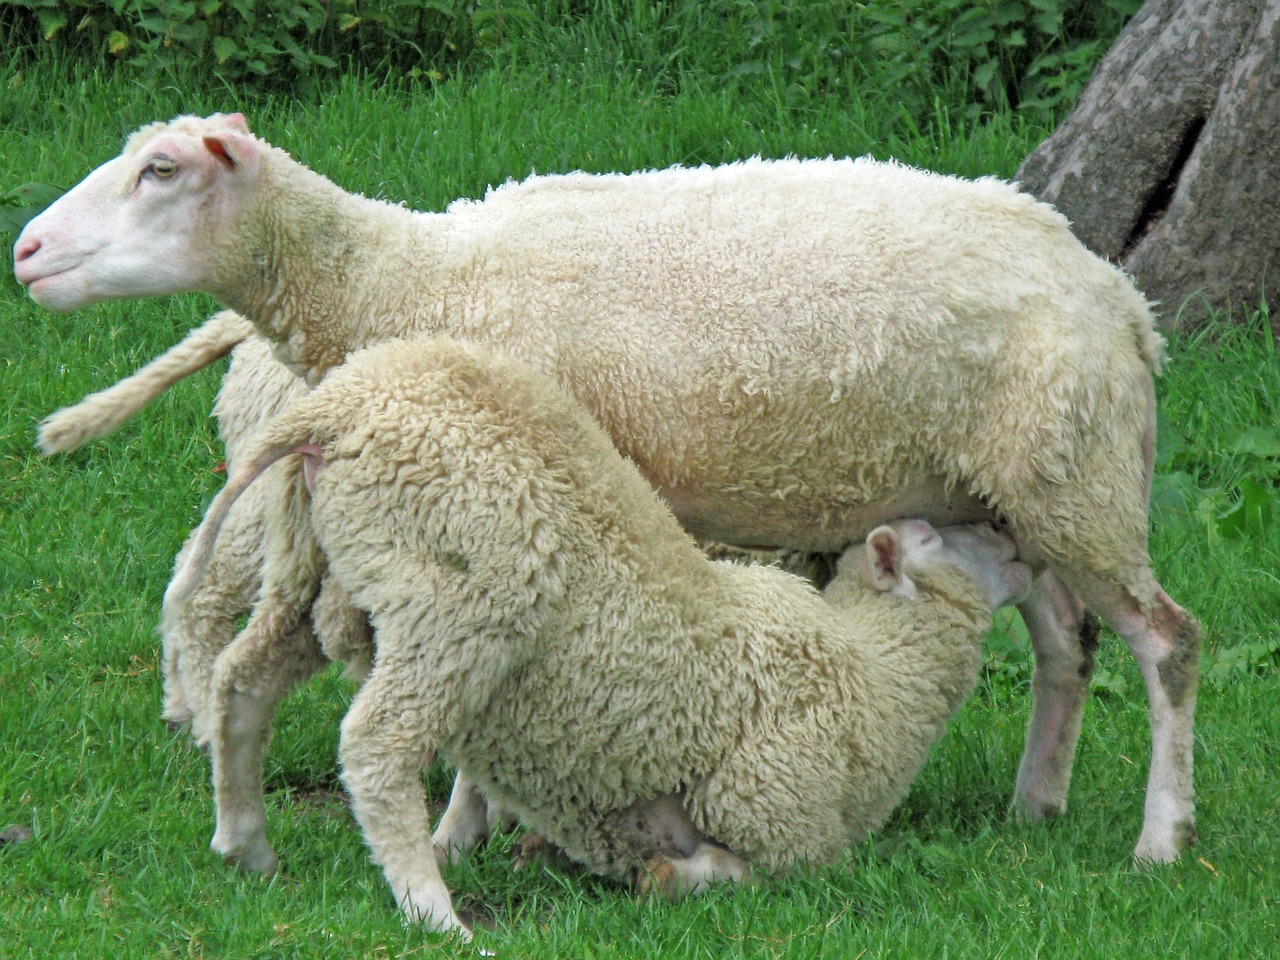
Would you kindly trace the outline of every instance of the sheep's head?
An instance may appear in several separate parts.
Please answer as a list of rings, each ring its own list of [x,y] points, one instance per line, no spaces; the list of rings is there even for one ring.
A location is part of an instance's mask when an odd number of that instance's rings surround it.
[[[860,564],[862,579],[875,590],[911,598],[919,596],[917,580],[944,565],[957,568],[981,587],[992,610],[1025,599],[1032,582],[1031,568],[1017,559],[1018,549],[1014,540],[988,523],[957,525],[936,529],[924,520],[907,520],[881,526],[871,532],[855,561]]]
[[[94,170],[84,180],[27,225],[14,246],[15,274],[37,304],[64,312],[105,300],[161,295],[198,290],[212,292],[214,266],[210,252],[226,224],[244,204],[263,144],[252,136],[241,114],[216,114],[207,118],[181,117],[167,124],[151,124],[132,135],[121,155]]]

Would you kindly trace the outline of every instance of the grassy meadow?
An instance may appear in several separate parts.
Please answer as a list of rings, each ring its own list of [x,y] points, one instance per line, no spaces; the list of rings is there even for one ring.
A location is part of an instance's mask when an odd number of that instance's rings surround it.
[[[1151,535],[1155,569],[1171,595],[1201,617],[1205,638],[1196,749],[1200,844],[1173,866],[1140,872],[1128,860],[1140,826],[1149,739],[1145,690],[1124,644],[1105,632],[1066,818],[1046,825],[1018,825],[1006,815],[1029,706],[1030,656],[1017,624],[1003,616],[992,636],[983,680],[890,824],[839,862],[674,904],[636,901],[626,889],[556,866],[511,872],[507,837],[445,873],[459,907],[488,921],[475,940],[501,957],[1252,958],[1280,954],[1280,492],[1280,364],[1265,312],[1174,340],[1159,391],[1161,431]],[[476,955],[471,947],[404,925],[345,805],[335,770],[336,729],[352,692],[333,670],[296,692],[280,710],[267,763],[269,829],[283,868],[273,880],[239,874],[210,851],[212,807],[206,759],[159,720],[158,610],[174,554],[220,484],[221,451],[209,413],[222,364],[177,386],[117,433],[67,457],[36,456],[33,429],[44,415],[120,378],[173,343],[216,306],[201,296],[95,306],[64,317],[36,308],[13,279],[8,255],[0,259],[0,770],[0,830],[15,828],[0,848],[0,957],[407,957]],[[531,171],[622,170],[763,156],[875,155],[954,174],[1008,176],[1048,130],[1053,115],[968,110],[951,89],[924,106],[906,104],[865,69],[835,87],[803,89],[765,68],[745,82],[682,66],[658,47],[620,67],[607,38],[583,31],[437,79],[390,80],[356,72],[315,80],[298,96],[172,74],[143,78],[95,61],[48,54],[0,65],[0,195],[32,180],[65,188],[117,152],[132,128],[179,113],[242,109],[255,131],[351,190],[431,208]],[[446,799],[449,778],[430,777],[435,800]]]

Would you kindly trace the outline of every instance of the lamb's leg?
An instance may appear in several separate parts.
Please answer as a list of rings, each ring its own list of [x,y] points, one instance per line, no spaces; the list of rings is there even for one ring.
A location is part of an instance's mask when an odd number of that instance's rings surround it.
[[[174,730],[189,725],[196,745],[204,749],[209,743],[210,694],[213,682],[213,669],[217,656],[235,639],[238,619],[250,608],[247,603],[237,603],[234,609],[211,602],[219,598],[197,593],[190,604],[177,611],[165,610],[162,619],[163,706],[162,717]]]
[[[488,806],[486,799],[463,771],[458,770],[447,807],[432,837],[438,855],[446,862],[457,862],[487,838],[490,830]]]
[[[210,744],[217,824],[211,846],[230,863],[271,875],[279,862],[266,837],[263,792],[263,760],[275,707],[293,685],[317,672],[325,662],[308,620],[292,610],[271,614],[256,613],[249,625],[216,660],[210,726],[212,735]]]
[[[408,918],[437,930],[470,936],[453,909],[450,894],[439,873],[421,778],[424,750],[423,732],[414,725],[420,711],[413,707],[413,694],[405,690],[405,675],[412,676],[412,668],[396,662],[379,661],[354,701],[341,726],[340,755],[343,781],[351,795],[352,809],[363,830],[373,858],[382,867],[396,900]]]
[[[201,748],[207,747],[211,735],[210,718],[215,658],[236,638],[238,620],[250,611],[261,584],[264,526],[261,500],[252,494],[240,500],[227,519],[207,571],[194,593],[183,602],[164,601],[161,624],[164,695],[163,718],[175,727],[190,723],[193,739]],[[181,567],[194,533],[178,556],[175,568]]]
[[[650,858],[636,876],[636,891],[638,895],[656,894],[668,899],[674,899],[703,892],[714,884],[729,882],[749,882],[752,877],[750,866],[747,862],[723,847],[703,841],[691,856],[682,858],[663,855]]]
[[[1031,820],[1065,813],[1071,774],[1091,677],[1098,632],[1097,621],[1052,571],[1047,571],[1036,581],[1031,595],[1019,607],[1032,642],[1035,660],[1032,682],[1032,710],[1023,757],[1019,769],[1012,807],[1018,818]]]
[[[344,677],[357,684],[362,683],[372,669],[374,650],[372,630],[367,615],[353,605],[350,596],[330,577],[326,577],[312,606],[312,622],[323,652],[328,659],[345,665]]]
[[[1196,619],[1178,605],[1153,581],[1147,602],[1140,604],[1131,591],[1120,585],[1086,575],[1065,575],[1079,596],[1124,639],[1142,672],[1149,700],[1149,712],[1152,729],[1152,751],[1144,813],[1143,828],[1134,855],[1138,862],[1173,862],[1182,849],[1196,841],[1192,776],[1193,764],[1193,728],[1198,680],[1200,629]]]

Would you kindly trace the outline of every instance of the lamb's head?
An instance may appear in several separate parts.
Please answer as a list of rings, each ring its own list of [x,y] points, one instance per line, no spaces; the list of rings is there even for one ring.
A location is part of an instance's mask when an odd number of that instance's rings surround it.
[[[910,598],[919,597],[919,582],[933,579],[941,568],[954,567],[981,587],[992,610],[1025,599],[1032,582],[1031,568],[1017,559],[1017,546],[1011,537],[987,523],[950,526],[937,529],[924,520],[904,520],[881,526],[872,531],[864,545],[851,549],[841,561],[857,565],[862,580],[876,590]]]
[[[208,118],[186,117],[143,127],[130,137],[122,154],[99,167],[25,227],[14,247],[15,275],[36,302],[49,309],[66,311],[104,300],[161,295],[198,290],[216,293],[211,237],[216,238],[249,200],[262,142],[252,136],[241,114],[216,114]]]

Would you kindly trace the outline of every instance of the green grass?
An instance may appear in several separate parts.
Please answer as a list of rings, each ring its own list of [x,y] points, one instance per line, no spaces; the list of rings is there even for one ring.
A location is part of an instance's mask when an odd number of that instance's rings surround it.
[[[1016,825],[1005,814],[1027,719],[1030,657],[1011,626],[993,635],[985,678],[889,825],[838,863],[674,905],[635,902],[625,890],[568,869],[509,870],[505,839],[445,875],[460,905],[495,921],[481,943],[507,957],[1209,957],[1266,957],[1280,948],[1276,823],[1280,823],[1280,714],[1275,708],[1280,620],[1280,454],[1280,366],[1264,320],[1174,342],[1159,393],[1163,428],[1151,546],[1157,571],[1171,594],[1203,619],[1206,637],[1197,739],[1200,846],[1173,867],[1138,873],[1127,861],[1140,824],[1148,740],[1145,693],[1129,655],[1106,633],[1067,817],[1050,825]],[[34,426],[43,415],[115,380],[172,343],[213,308],[205,297],[93,307],[62,318],[37,309],[14,283],[5,261],[0,293],[0,633],[0,826],[26,825],[34,839],[0,848],[0,957],[353,957],[467,955],[470,951],[402,924],[336,788],[336,730],[351,691],[331,672],[298,692],[281,710],[268,764],[270,831],[284,867],[273,881],[236,874],[208,850],[212,813],[206,760],[160,722],[156,616],[174,553],[220,483],[220,451],[208,415],[220,368],[185,381],[115,435],[69,457],[45,460],[33,455]],[[755,87],[667,69],[617,73],[609,56],[564,46],[553,62],[522,60],[419,86],[347,75],[303,99],[181,84],[144,85],[122,75],[49,60],[0,68],[0,192],[34,179],[66,187],[117,150],[131,128],[176,113],[243,108],[255,129],[350,189],[433,207],[529,171],[608,170],[764,155],[873,154],[952,173],[1010,175],[1045,130],[1012,116],[979,121],[947,99],[913,116],[879,92],[803,99],[766,79]],[[447,779],[436,775],[432,793],[443,802]]]

